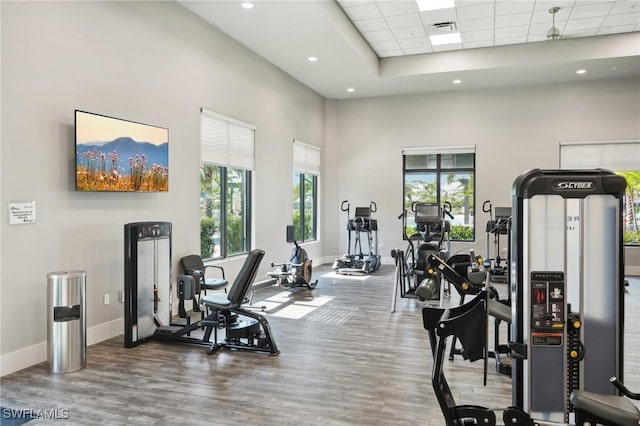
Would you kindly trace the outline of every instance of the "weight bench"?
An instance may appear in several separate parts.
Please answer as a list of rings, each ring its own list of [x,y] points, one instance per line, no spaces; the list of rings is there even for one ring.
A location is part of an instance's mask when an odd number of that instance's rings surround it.
[[[257,273],[260,263],[266,253],[262,250],[256,249],[249,253],[239,273],[227,294],[223,293],[212,293],[202,297],[201,301],[208,311],[218,318],[216,324],[212,324],[214,335],[212,343],[206,353],[211,354],[222,348],[249,350],[268,353],[272,355],[277,355],[279,351],[267,320],[261,315],[254,311],[242,308],[242,305],[248,301],[247,295],[251,288]],[[226,333],[224,342],[218,342],[217,331],[224,328]]]

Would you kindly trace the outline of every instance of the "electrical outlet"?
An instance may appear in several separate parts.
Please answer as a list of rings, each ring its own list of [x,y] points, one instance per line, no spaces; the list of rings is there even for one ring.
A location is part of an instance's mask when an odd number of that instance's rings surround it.
[[[109,305],[109,295],[108,293],[104,295],[103,300],[103,304],[105,305]]]

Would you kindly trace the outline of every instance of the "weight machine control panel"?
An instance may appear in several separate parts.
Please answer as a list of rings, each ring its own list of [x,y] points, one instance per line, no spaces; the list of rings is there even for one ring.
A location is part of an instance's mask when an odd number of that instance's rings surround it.
[[[143,224],[139,226],[138,233],[138,240],[147,239],[152,239],[165,238],[170,237],[171,233],[171,225],[167,223],[154,223],[150,224]]]
[[[565,317],[565,285],[563,272],[531,272],[531,344],[535,346],[559,346],[563,344]]]

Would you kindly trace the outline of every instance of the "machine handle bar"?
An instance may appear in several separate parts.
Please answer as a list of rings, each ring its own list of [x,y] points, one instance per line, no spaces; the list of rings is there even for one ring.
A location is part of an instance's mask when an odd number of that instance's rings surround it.
[[[490,200],[487,200],[483,202],[482,208],[483,212],[488,213],[490,213],[492,209],[492,205]],[[486,207],[487,205],[488,203],[488,208]]]
[[[374,201],[370,201],[370,209],[371,213],[373,213],[377,212],[377,205]]]
[[[610,382],[625,396],[631,399],[638,400],[640,400],[640,394],[631,392],[629,389],[614,376],[610,378]]]
[[[343,200],[341,204],[341,211],[349,211],[349,204],[348,200]],[[346,203],[346,207],[345,209],[345,205]]]

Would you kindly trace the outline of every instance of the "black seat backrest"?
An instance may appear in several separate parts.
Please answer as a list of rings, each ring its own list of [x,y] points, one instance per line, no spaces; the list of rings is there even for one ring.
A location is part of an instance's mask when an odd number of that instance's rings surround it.
[[[195,270],[203,272],[205,268],[204,263],[202,259],[199,255],[194,254],[190,255],[181,258],[180,263],[184,273],[186,274],[190,271],[194,271]]]
[[[265,254],[264,250],[258,249],[250,251],[242,267],[229,291],[227,298],[232,304],[241,304],[244,300],[255,278],[260,264]]]

